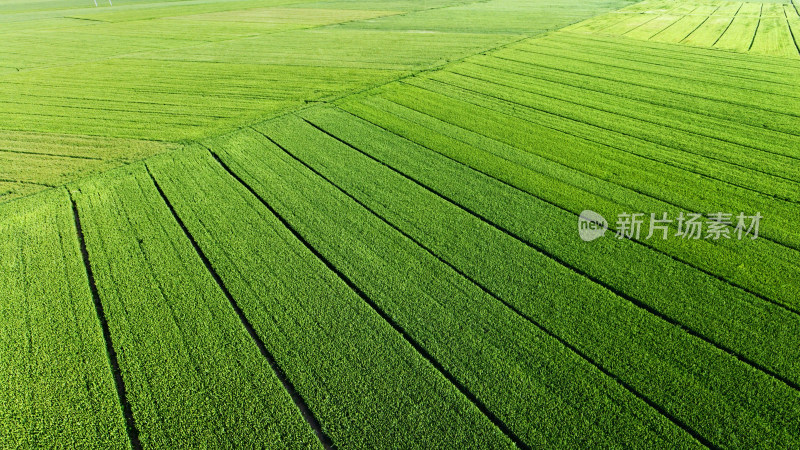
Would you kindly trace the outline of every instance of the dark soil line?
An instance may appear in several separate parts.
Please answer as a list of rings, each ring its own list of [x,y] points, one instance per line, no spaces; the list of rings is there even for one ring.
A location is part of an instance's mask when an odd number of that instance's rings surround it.
[[[352,114],[346,111],[342,110],[344,112],[373,125],[387,132],[395,135],[411,143],[441,156],[455,163],[481,174],[502,184],[505,186],[572,215],[578,217],[578,214],[561,205],[547,199],[539,196],[498,178],[492,174],[471,166],[449,156],[439,152],[404,136],[398,135],[378,124],[367,119]],[[665,256],[675,261],[699,271],[726,284],[756,297],[772,305],[780,308],[794,315],[800,316],[800,311],[790,306],[769,298],[744,286],[740,285],[721,276],[700,267],[679,257],[672,255],[645,242],[636,240],[632,240],[635,244],[640,245],[652,251]],[[615,231],[611,226],[608,230]]]
[[[682,43],[687,39],[695,32],[704,24],[708,21],[711,17],[721,6],[718,6],[713,12],[706,17],[703,21],[687,34],[682,39],[677,42]],[[659,32],[655,35],[651,36],[650,40],[651,39],[661,32]]]
[[[139,431],[133,416],[131,404],[128,400],[126,387],[122,375],[107,319],[94,276],[76,202],[71,194],[71,201],[77,235],[91,293],[97,316],[102,329],[103,338],[106,348],[106,352],[126,426],[126,430],[132,450],[139,450],[143,448],[139,438]]]
[[[760,8],[759,17],[756,28],[753,35],[752,39],[748,47],[748,52],[751,50],[754,44],[757,33],[760,27],[761,19],[761,15],[763,11],[763,4],[761,4]]]
[[[295,156],[289,153],[293,158],[317,175],[393,229],[428,253],[442,263],[476,286],[482,291],[537,328],[586,361],[605,375],[609,377],[678,426],[708,447],[701,436],[663,410],[656,404],[641,394],[622,380],[612,374],[578,349],[567,342],[526,314],[494,293],[490,289],[449,262],[438,255],[431,249],[392,223],[319,172]],[[304,119],[308,123],[318,130],[399,174],[405,178],[426,189],[446,201],[449,200],[382,162],[374,158]],[[482,220],[481,216],[475,216]]]
[[[734,14],[729,23],[725,28],[717,39],[712,43],[711,47],[714,47],[730,28],[743,5],[742,3]]]
[[[447,379],[450,383],[489,419],[493,424],[521,449],[531,449],[528,445],[524,442],[504,423],[488,409],[488,407],[473,394],[460,382],[400,325],[388,314],[384,311],[360,288],[346,275],[337,268],[302,236],[293,226],[247,184],[236,175],[212,150],[212,154],[223,167],[265,205],[294,235],[302,243],[322,262],[335,274],[397,332],[426,360]],[[309,167],[283,147],[269,137],[257,130],[252,129],[305,167]]]
[[[445,201],[472,215],[491,227],[508,235],[523,244],[567,269],[600,286],[637,307],[686,332],[690,335],[774,378],[781,381],[793,389],[800,391],[798,384],[753,361],[736,351],[704,335],[700,332],[661,312],[650,305],[643,302],[576,267],[550,252],[529,242],[512,231],[494,222],[477,212],[443,195],[422,183],[326,131],[305,119],[304,120],[312,126],[323,133],[374,161]],[[490,291],[478,282],[438,256],[431,250],[392,224],[321,174],[301,161],[304,165],[377,216],[405,236],[430,253],[510,308],[550,334],[550,332]]]
[[[787,14],[785,10],[784,9],[784,14],[786,18],[786,23],[796,49],[797,49],[799,56],[800,54],[800,44],[798,44],[798,41],[794,34]],[[796,4],[795,7],[796,9]]]
[[[320,423],[311,411],[305,401],[293,385],[259,336],[234,298],[204,252],[189,231],[150,170],[149,166],[146,166],[147,171],[158,192],[170,210],[174,218],[192,245],[195,251],[216,283],[224,294],[246,330],[262,355],[267,361],[281,383],[294,402],[303,417],[314,432],[325,449],[336,449],[331,440],[323,430]]]

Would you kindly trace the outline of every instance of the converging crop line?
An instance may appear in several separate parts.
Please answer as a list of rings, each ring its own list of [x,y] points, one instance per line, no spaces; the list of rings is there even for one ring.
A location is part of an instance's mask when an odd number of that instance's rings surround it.
[[[452,71],[447,73],[481,82],[490,85],[498,86],[562,102],[613,115],[662,127],[692,136],[698,136],[724,143],[752,149],[758,152],[776,156],[800,161],[800,157],[767,150],[751,145],[696,131],[688,130],[631,114],[627,114],[587,104],[571,98],[549,94],[481,77],[477,74],[471,74],[460,72]],[[662,143],[652,138],[635,135],[615,129],[606,127],[567,116],[534,106],[534,105],[511,100],[489,93],[469,88],[432,78],[422,78],[426,80],[472,92],[479,95],[495,99],[505,103],[510,103],[568,120],[599,128],[626,136],[640,141],[644,141],[681,152],[724,163],[796,184],[800,184],[800,180],[772,173],[750,166],[700,152],[677,147],[672,144]],[[476,65],[500,72],[504,72],[521,75],[510,71],[503,71],[493,67],[477,63]],[[780,198],[793,203],[800,203],[797,199]],[[422,89],[427,89],[404,81],[399,82]],[[764,192],[755,191],[768,196],[775,196]],[[474,102],[470,102],[479,107],[486,107]],[[635,99],[626,99],[635,102],[641,102]]]
[[[132,408],[127,396],[127,392],[115,349],[113,343],[111,333],[93,273],[77,204],[71,191],[70,197],[78,240],[85,269],[97,316],[100,323],[106,348],[106,352],[126,426],[126,430],[132,450],[139,450],[143,448],[139,438],[139,432],[132,412]]]
[[[656,55],[646,55],[649,57],[656,57],[665,62],[654,62],[651,60],[636,58],[636,55],[626,54],[619,56],[620,51],[618,49],[608,48],[598,49],[592,47],[591,54],[612,58],[623,58],[627,62],[641,63],[658,67],[664,67],[674,71],[677,65],[685,64],[686,61],[681,61],[680,58],[674,58],[660,54]],[[710,67],[704,67],[708,70],[707,74],[718,74],[730,78],[741,80],[755,81],[761,83],[769,84],[770,86],[777,85],[785,86],[796,89],[799,84],[784,81],[768,80],[755,77],[751,74],[746,75],[739,73],[735,74],[729,73],[723,73],[716,71],[712,72]],[[559,46],[554,46],[549,42],[544,43],[537,43],[536,48],[545,48],[551,50],[561,50]],[[721,64],[720,67],[741,71],[745,70],[739,67],[734,67]],[[720,58],[714,58],[714,63],[716,64]],[[674,64],[669,64],[667,60],[677,62]],[[559,45],[564,41],[555,40]],[[468,62],[474,63],[472,60]]]
[[[800,98],[800,96],[788,94],[776,94],[772,92],[761,90],[756,87],[744,86],[736,86],[723,81],[715,80],[713,81],[708,79],[704,80],[677,74],[668,74],[660,73],[649,70],[629,68],[622,66],[604,62],[593,61],[591,55],[581,57],[567,56],[560,54],[556,56],[540,51],[535,47],[517,47],[512,50],[539,56],[559,58],[597,66],[603,66],[624,71],[635,71],[639,74],[644,73],[669,79],[673,79],[683,83],[690,82],[696,83],[699,82],[711,85],[717,85],[726,88],[730,88],[753,92],[760,94],[774,95],[789,98]],[[772,111],[796,117],[800,117],[798,114],[789,112]],[[538,46],[541,48],[549,48],[545,46]],[[631,84],[636,85],[636,83],[628,82]],[[532,62],[529,64],[538,65]],[[606,78],[614,81],[612,78]]]
[[[178,224],[190,242],[206,268],[225,296],[253,341],[274,372],[308,424],[313,430],[323,447],[327,449],[336,449],[329,436],[324,431],[320,423],[284,372],[259,336],[234,298],[202,249],[190,232],[152,173],[149,166],[145,164],[146,170],[159,194],[169,209]]]
[[[509,188],[577,217],[580,215],[565,207],[545,198],[536,195],[532,193],[501,179],[490,173],[467,164],[435,150],[418,142],[401,135],[399,135],[372,121],[353,114],[347,111],[342,111],[360,120],[367,122],[384,131],[395,135],[413,144],[435,153],[453,162],[483,175],[500,183]],[[632,240],[633,243],[647,248],[652,251],[699,271],[715,279],[756,297],[767,303],[782,309],[794,315],[800,316],[800,311],[790,306],[767,297],[744,286],[738,284],[719,275],[702,268],[690,262],[670,254],[643,241],[636,240]],[[616,231],[613,227],[609,226],[609,231]]]
[[[674,60],[679,64],[687,61],[686,57],[693,57],[687,60],[704,66],[708,74],[715,73],[716,68],[731,69],[749,73],[749,75],[744,75],[740,73],[727,73],[726,76],[745,79],[759,79],[751,77],[763,74],[782,75],[786,74],[785,70],[781,72],[776,72],[765,68],[773,65],[758,59],[758,69],[748,65],[757,61],[728,58],[726,53],[718,49],[689,46],[683,49],[689,49],[713,52],[713,55],[704,55],[696,53],[689,53],[683,52],[677,53],[673,50],[657,47],[663,43],[652,41],[643,41],[638,44],[653,44],[649,46],[640,46],[654,51],[649,56],[664,59]],[[620,49],[616,43],[605,40],[592,39],[592,35],[578,38],[582,41],[591,41],[607,52],[625,53],[625,49]],[[558,43],[569,43],[575,44],[576,35],[561,33],[549,40]],[[793,83],[785,81],[765,80],[760,81],[791,86],[797,86],[797,82]],[[700,62],[695,58],[706,59],[713,58],[715,67],[710,67],[706,63]],[[632,56],[636,56],[629,51],[625,55],[630,61],[643,61]],[[542,43],[537,42],[537,46],[542,46]],[[733,61],[733,65],[726,63]],[[740,52],[735,55],[742,55]],[[592,49],[597,50],[597,46]]]
[[[666,54],[674,54],[674,58],[681,59],[681,57],[694,56],[703,58],[711,55],[715,60],[748,64],[757,63],[759,69],[745,67],[744,70],[755,70],[775,74],[785,73],[786,69],[785,64],[773,63],[770,58],[754,60],[740,52],[730,52],[708,47],[682,46],[677,46],[673,44],[650,41],[636,41],[635,46],[645,49],[652,50],[662,56]],[[630,46],[635,44],[629,40],[623,43],[617,40],[612,40],[615,36],[586,35],[578,35],[574,33],[563,32],[556,35],[551,36],[549,40],[559,40],[563,39],[589,41],[584,43],[598,44],[607,48],[612,47],[630,51]],[[782,69],[781,73],[766,69],[766,67]],[[722,64],[723,67],[737,67]]]
[[[567,262],[550,252],[529,242],[512,231],[492,221],[474,210],[451,199],[397,169],[348,143],[321,128],[304,118],[303,120],[316,129],[392,171],[445,201],[452,204],[477,218],[486,224],[506,234],[540,254],[552,260],[567,269],[600,286],[637,307],[678,328],[742,362],[780,381],[795,390],[800,391],[800,385],[753,361],[736,351],[708,337],[675,319],[659,311],[653,307],[623,292]],[[549,331],[493,293],[476,280],[465,274],[448,262],[442,259],[431,250],[392,224],[321,174],[301,161],[308,168],[377,216],[408,238],[459,273],[496,299],[549,334]]]
[[[305,163],[295,158],[309,169],[395,230],[480,289],[485,293],[506,307],[518,316],[530,323],[574,353],[651,407],[707,447],[714,448],[714,446],[701,435],[648,398],[624,381],[609,371],[579,349],[566,341],[528,315],[497,295],[490,289],[449,262],[438,255],[431,249],[390,222],[378,213],[323,175]],[[561,264],[562,263],[557,259],[529,244],[511,232],[497,226],[482,216],[434,191],[426,186],[388,165],[376,159],[339,138],[331,134],[307,120],[303,119],[318,130],[386,167],[427,190],[442,199],[473,215],[480,220],[520,241],[527,246]],[[573,269],[578,274],[583,275],[580,271]],[[562,264],[566,268],[572,269],[569,266]]]
[[[631,102],[654,106],[674,111],[687,112],[691,114],[709,118],[713,120],[731,122],[730,120],[721,119],[718,117],[700,112],[659,103],[647,100],[643,98],[631,97],[620,95],[616,93],[586,86],[580,86],[573,83],[568,83],[545,78],[533,77],[531,75],[508,69],[502,69],[485,63],[481,61],[470,61],[470,64],[504,73],[527,77],[531,77],[544,82],[597,93],[622,99]],[[744,143],[700,133],[696,132],[691,133],[719,140],[725,142],[746,147],[772,155],[794,159],[800,161],[800,156],[796,156],[778,152]],[[756,133],[762,130],[746,122],[732,122],[735,124],[744,127],[751,128]],[[688,131],[665,124],[658,124],[658,125],[684,132]],[[769,130],[776,133],[788,134],[794,138],[794,135],[776,130]],[[526,92],[535,92],[526,90]]]
[[[359,287],[345,274],[337,268],[309,242],[281,215],[249,185],[236,174],[214,151],[209,148],[210,153],[226,171],[245,187],[306,247],[330,270],[335,274],[372,309],[397,332],[426,360],[438,371],[485,416],[520,449],[531,449],[511,429],[489,410],[487,406],[458,381],[455,377],[396,322],[389,314],[384,311]],[[251,127],[250,129],[262,136],[274,145],[317,175],[320,176],[335,187],[329,180],[315,171],[267,135]],[[350,198],[353,198],[345,192],[341,191]],[[364,205],[356,200],[362,207]]]

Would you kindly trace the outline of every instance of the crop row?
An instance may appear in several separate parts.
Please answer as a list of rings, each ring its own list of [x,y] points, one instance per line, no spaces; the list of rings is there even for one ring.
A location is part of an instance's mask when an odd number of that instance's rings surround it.
[[[317,441],[273,371],[238,319],[219,286],[205,267],[160,196],[143,166],[139,164],[118,169],[82,182],[72,188],[100,301],[104,308],[139,438],[144,447],[157,447],[270,445],[313,446]]]
[[[498,228],[627,298],[632,298],[670,318],[798,383],[800,376],[798,349],[792,343],[800,328],[800,317],[640,244],[630,240],[600,239],[587,248],[576,244],[575,228],[576,214],[553,206],[491,177],[471,169],[457,160],[458,154],[473,150],[463,143],[453,146],[450,155],[442,155],[355,117],[332,109],[315,109],[303,113],[307,120],[412,179]],[[628,271],[619,268],[627,266],[636,267],[648,274],[645,280],[633,280]]]
[[[599,35],[618,35],[634,39],[686,44],[703,47],[724,49],[739,52],[797,59],[800,50],[792,34],[792,21],[797,17],[796,10],[791,6],[778,3],[745,3],[725,2],[713,4],[700,4],[693,2],[680,2],[669,5],[661,5],[652,10],[625,8],[621,11],[596,17],[567,28],[571,32]],[[650,5],[654,2],[643,2],[643,5]]]
[[[659,125],[562,101],[483,81],[474,77],[459,77],[438,73],[433,78],[457,84],[437,83],[418,78],[408,82],[425,90],[464,100],[483,108],[584,139],[588,142],[569,154],[560,155],[538,152],[549,159],[575,167],[573,160],[585,160],[579,150],[594,147],[593,158],[606,158],[584,171],[664,202],[693,211],[759,211],[771,218],[762,228],[764,236],[796,249],[800,247],[794,228],[800,209],[796,193],[800,187],[798,176],[787,171],[786,177],[728,162],[737,160],[736,152],[753,153],[752,149],[738,148],[698,136],[675,132]],[[718,157],[708,158],[701,154],[709,151],[704,147],[714,145],[731,150],[731,157],[720,153]],[[719,194],[699,199],[685,194],[686,189],[716,190]],[[768,154],[761,156],[766,160],[775,160],[790,166],[794,161]],[[765,163],[765,168],[779,175],[778,164]],[[519,142],[506,139],[506,143],[524,148]],[[642,172],[649,174],[652,178],[643,183]],[[405,106],[417,109],[421,108],[404,101]],[[408,87],[413,94],[423,91]],[[697,174],[707,177],[698,179]]]
[[[732,118],[724,119],[657,103],[616,90],[613,85],[581,86],[571,80],[557,81],[546,73],[537,74],[536,68],[524,64],[491,57],[474,58],[450,68],[450,72],[468,75],[465,70],[480,71],[485,76],[492,76],[488,80],[547,96],[593,107],[597,109],[635,118],[640,117],[649,122],[664,126],[667,131],[676,130],[720,141],[727,145],[732,144],[750,149],[758,154],[766,153],[795,159],[800,158],[800,153],[792,144],[795,138],[786,134],[757,127]],[[714,149],[705,148],[701,151],[715,155]],[[519,84],[521,79],[528,81],[524,87]],[[741,160],[748,155],[735,154]]]
[[[588,139],[596,137],[600,143],[616,147],[622,146],[626,151],[664,163],[676,165],[687,171],[702,171],[705,175],[767,195],[795,201],[794,194],[800,182],[800,171],[792,167],[800,157],[779,155],[783,148],[775,149],[765,140],[757,147],[736,143],[749,138],[738,139],[733,133],[723,134],[723,124],[700,120],[696,123],[688,123],[679,119],[686,114],[648,104],[546,82],[538,82],[516,74],[482,66],[460,65],[448,70],[429,75],[426,79],[438,82],[432,83],[415,79],[414,84],[434,90],[470,91],[476,99],[482,98],[485,103],[493,102],[499,110],[509,110],[503,106],[517,105],[526,107],[524,117]],[[597,130],[605,130],[607,134],[598,134]],[[764,201],[762,196],[755,201]]]
[[[727,57],[736,54],[716,52],[712,50],[703,50],[695,54],[675,51],[675,45],[666,48],[650,47],[647,43],[635,41],[626,48],[637,50],[625,52],[625,47],[617,39],[600,36],[587,36],[564,33],[555,33],[544,39],[528,41],[537,44],[533,47],[545,47],[555,50],[568,48],[571,55],[598,54],[611,59],[616,59],[637,65],[636,68],[661,70],[669,75],[678,75],[684,77],[694,77],[698,75],[698,68],[704,68],[703,79],[707,81],[722,82],[729,86],[740,87],[753,87],[762,90],[771,89],[775,86],[799,86],[800,81],[786,75],[792,73],[792,68],[770,65],[758,64],[759,59],[753,59],[750,54],[745,58],[732,59]]]
[[[0,377],[0,448],[40,448],[52,446],[55,442],[66,447],[96,447],[123,449],[128,447],[122,411],[117,396],[99,321],[95,310],[85,267],[82,260],[69,197],[64,189],[51,191],[0,206],[0,283],[3,287],[3,300],[0,304],[0,346],[3,350]]]
[[[619,445],[632,440],[658,446],[666,442],[691,443],[691,437],[588,362],[566,348],[562,343],[510,309],[405,235],[258,133],[250,131],[208,143],[237,174],[323,257],[330,262],[428,354],[490,414],[498,418],[519,441],[531,446],[592,442],[599,445]],[[289,123],[268,123],[258,129],[294,149],[299,145],[324,143],[327,138],[308,125],[296,128],[295,119]],[[280,135],[273,133],[274,127],[282,127]]]
[[[446,122],[487,136],[521,150],[586,175],[606,181],[610,190],[596,192],[607,197],[615,192],[628,196],[627,201],[639,211],[664,211],[677,214],[679,210],[706,211],[769,211],[772,216],[769,225],[765,224],[761,227],[762,236],[772,236],[778,243],[763,239],[739,250],[763,249],[766,253],[791,263],[795,262],[795,250],[778,244],[783,241],[796,247],[791,229],[793,215],[786,212],[797,207],[790,203],[759,198],[748,191],[725,185],[704,186],[714,184],[706,180],[682,174],[683,170],[657,163],[649,159],[632,156],[614,147],[598,144],[593,140],[579,139],[574,136],[528,120],[523,110],[504,111],[503,105],[496,102],[474,101],[470,92],[457,92],[448,96],[429,90],[422,91],[412,85],[398,89],[387,89],[378,101],[386,99],[422,114],[439,118]],[[723,190],[732,197],[710,195],[699,198],[687,194],[694,189],[701,189],[711,192]],[[558,152],[550,147],[560,140],[569,143],[570,152]],[[730,247],[729,241],[720,241],[718,245]],[[458,114],[463,110],[472,111],[474,115]],[[617,211],[612,218],[622,211]]]
[[[341,447],[386,447],[398,442],[424,442],[436,447],[504,447],[510,444],[499,430],[395,330],[291,232],[275,214],[232,176],[204,148],[176,155],[168,154],[150,161],[148,165],[177,214],[276,361],[318,420],[334,445]],[[235,156],[247,150],[251,139],[236,136],[229,139],[220,151]]]
[[[420,245],[530,320],[546,329],[637,392],[642,394],[677,421],[717,445],[728,445],[748,430],[755,443],[767,438],[794,443],[799,437],[784,416],[796,413],[800,407],[800,396],[795,390],[763,373],[754,372],[751,367],[696,336],[686,333],[680,324],[672,324],[563,266],[502,231],[349,146],[297,119],[287,119],[256,126],[280,146]]]
[[[544,152],[551,158],[564,155],[556,148],[585,149],[586,158],[592,155],[585,141],[542,127],[536,127],[507,115],[490,119],[496,112],[451,99],[436,102],[435,111],[420,112],[374,96],[361,100],[351,99],[342,105],[345,109],[438,152],[450,155],[479,171],[488,173],[531,194],[576,214],[588,208],[598,212],[613,221],[619,213],[635,211],[646,212],[672,211],[677,214],[675,207],[588,174],[596,162],[576,166],[579,170],[538,155]],[[790,257],[793,251],[760,241],[742,242],[720,242],[685,240],[674,238],[649,240],[646,244],[711,273],[769,297],[775,301],[797,308],[797,291],[784,282],[786,276],[799,270]],[[402,103],[408,96],[399,95],[395,100]],[[425,105],[421,98],[414,106]],[[435,119],[445,116],[447,120]]]

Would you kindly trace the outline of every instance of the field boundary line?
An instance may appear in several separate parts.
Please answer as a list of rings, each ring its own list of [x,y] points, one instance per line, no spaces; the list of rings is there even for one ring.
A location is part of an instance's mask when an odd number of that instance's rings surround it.
[[[800,385],[755,362],[724,345],[719,343],[675,319],[670,317],[651,306],[613,287],[565,261],[553,254],[530,243],[513,232],[495,223],[484,216],[440,193],[408,175],[344,141],[305,119],[304,120],[316,129],[379,164],[383,166],[448,203],[475,217],[491,227],[511,237],[545,257],[557,263],[563,267],[598,285],[622,299],[668,323],[679,328],[694,337],[754,368],[782,382],[800,393]],[[294,158],[331,184],[415,243],[452,268],[462,276],[472,282],[502,303],[546,331],[544,327],[539,325],[478,282],[438,256],[424,245],[395,226],[317,171],[287,151]]]
[[[0,179],[0,182],[11,183],[17,183],[27,185],[31,185],[40,186],[48,188],[54,188],[59,186],[40,182],[36,182],[20,180],[6,179]]]
[[[400,325],[387,313],[371,300],[361,288],[313,246],[281,215],[247,183],[242,179],[211,149],[206,147],[214,158],[229,174],[246,188],[254,196],[317,258],[355,293],[376,313],[411,345],[413,349],[438,371],[466,398],[509,439],[521,449],[531,448],[526,444],[498,418],[473,394],[461,383]],[[250,127],[251,130],[262,136],[275,146],[296,160],[295,157],[269,137],[254,128]]]
[[[347,111],[341,110],[344,112],[373,125],[383,130],[411,143],[441,156],[455,163],[477,172],[523,194],[554,207],[578,218],[579,214],[572,211],[561,205],[560,205],[498,178],[494,175],[466,164],[462,162],[406,137],[395,133],[372,121],[355,115]],[[672,255],[645,242],[637,240],[630,240],[634,243],[701,272],[724,283],[749,294],[761,300],[774,306],[785,310],[794,315],[800,316],[800,311],[788,305],[778,302],[752,290],[702,268],[677,256]],[[616,231],[613,227],[609,225],[609,231]]]
[[[566,341],[528,315],[497,295],[493,291],[440,256],[431,249],[395,225],[324,175],[288,151],[284,150],[287,154],[324,180],[393,229],[451,269],[523,319],[530,323],[587,362],[663,416],[707,447],[712,447],[702,436],[659,406],[621,379],[614,375],[576,347]],[[350,144],[313,123],[303,117],[304,121],[319,131],[394,172],[443,200],[472,215],[481,221],[519,241],[528,247],[569,269],[569,267],[519,238],[514,234],[499,227],[479,214],[442,195],[418,181]],[[581,275],[578,271],[572,270]]]
[[[77,237],[80,247],[84,267],[98,320],[101,328],[110,370],[112,374],[121,410],[125,423],[126,432],[132,449],[137,450],[142,449],[139,433],[129,400],[127,396],[127,391],[113,342],[110,329],[91,265],[90,258],[74,193],[68,190],[70,197]]]
[[[252,340],[275,374],[309,426],[313,430],[323,447],[327,449],[336,449],[329,436],[324,431],[320,423],[301,396],[261,339],[237,302],[234,298],[202,249],[199,244],[191,234],[151,171],[149,165],[145,164],[146,170],[159,194],[183,232],[188,239],[207,270],[214,280],[226,298]]]

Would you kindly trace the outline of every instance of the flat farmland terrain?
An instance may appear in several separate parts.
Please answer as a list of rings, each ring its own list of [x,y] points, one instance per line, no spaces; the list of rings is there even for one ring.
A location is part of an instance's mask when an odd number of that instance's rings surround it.
[[[0,313],[0,448],[794,448],[800,446],[800,90],[799,16],[795,4],[680,0],[610,1],[367,1],[219,0],[82,2],[0,1]],[[588,237],[587,213],[600,232]]]

